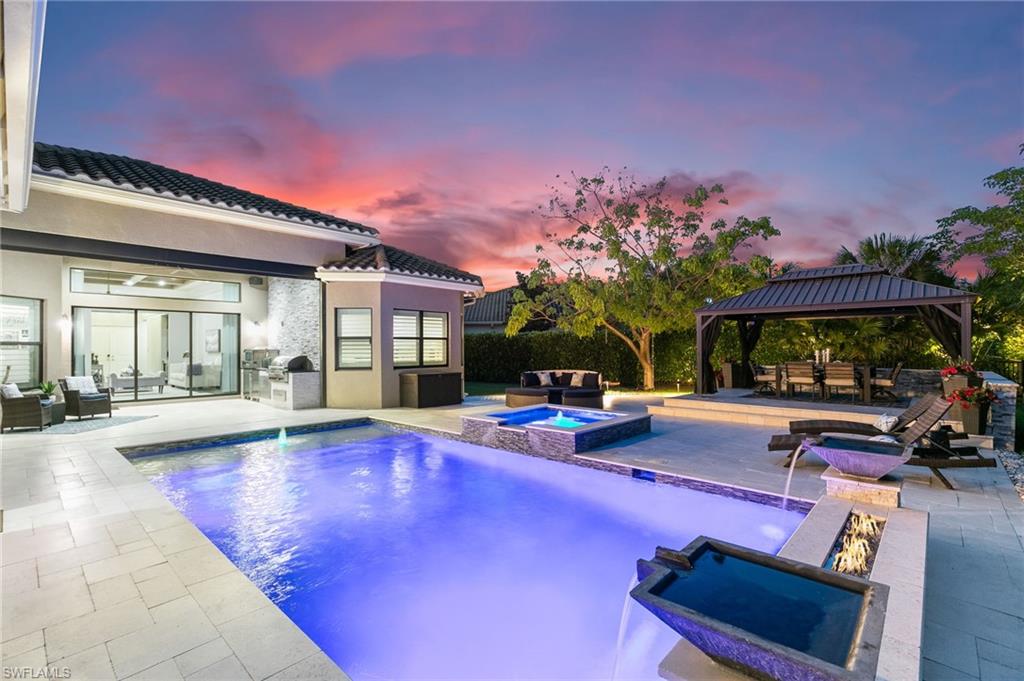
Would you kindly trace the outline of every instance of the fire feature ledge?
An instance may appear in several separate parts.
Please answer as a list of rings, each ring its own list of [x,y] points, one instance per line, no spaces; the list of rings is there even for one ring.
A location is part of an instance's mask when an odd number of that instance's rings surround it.
[[[878,480],[868,480],[845,475],[830,465],[820,476],[825,483],[827,496],[840,498],[855,502],[870,504],[892,508],[899,508],[901,499],[902,480],[891,476],[886,476]]]
[[[885,525],[869,579],[890,587],[876,674],[879,681],[920,681],[928,517],[927,512],[857,503],[823,495],[780,551],[778,556],[821,566],[826,561],[851,512],[856,511],[886,519]],[[745,677],[733,670],[713,662],[685,640],[681,640],[661,662],[659,672],[662,677],[671,681],[698,678],[708,681],[737,681]]]

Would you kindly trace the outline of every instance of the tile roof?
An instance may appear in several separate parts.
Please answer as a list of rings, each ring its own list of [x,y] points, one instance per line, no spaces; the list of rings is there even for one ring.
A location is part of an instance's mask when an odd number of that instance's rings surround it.
[[[482,279],[478,276],[410,252],[381,244],[356,249],[343,262],[329,263],[318,269],[322,271],[345,272],[386,272],[472,284],[476,286],[482,286]]]
[[[466,324],[499,324],[503,325],[507,323],[512,303],[512,296],[517,287],[511,287],[489,292],[475,303],[465,309],[465,315],[464,319]]]
[[[128,157],[36,142],[33,169],[38,174],[67,178],[104,186],[111,186],[131,191],[161,196],[299,223],[335,231],[375,236],[378,230],[328,214],[308,209],[146,161]]]
[[[820,312],[835,308],[848,309],[868,309],[900,307],[958,301],[977,297],[969,292],[889,275],[880,268],[863,265],[845,265],[793,271],[772,279],[760,288],[711,303],[699,309],[699,313],[713,313],[728,315],[759,314],[769,315],[776,312]]]

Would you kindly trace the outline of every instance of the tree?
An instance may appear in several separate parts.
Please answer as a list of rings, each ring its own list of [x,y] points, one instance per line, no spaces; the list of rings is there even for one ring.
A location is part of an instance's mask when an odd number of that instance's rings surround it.
[[[936,237],[936,242],[951,249],[955,260],[967,255],[981,255],[987,267],[994,272],[1003,273],[1024,284],[1024,167],[1009,167],[988,177],[983,182],[985,187],[1006,198],[1003,203],[990,206],[984,209],[968,206],[953,211],[949,216],[938,220],[939,232]],[[964,234],[957,229],[961,224],[973,228],[973,233]],[[1020,144],[1019,153],[1024,156],[1024,144]]]
[[[569,231],[566,237],[554,231],[545,235],[547,245],[537,245],[538,262],[527,278],[529,287],[540,292],[533,297],[518,289],[506,333],[513,336],[534,318],[549,319],[557,328],[586,337],[603,328],[627,345],[643,369],[643,389],[654,389],[653,335],[669,330],[683,330],[694,325],[693,311],[710,299],[741,292],[753,275],[751,267],[738,261],[736,252],[754,238],[766,239],[778,234],[768,217],[735,219],[731,226],[722,218],[713,218],[708,204],[713,200],[727,205],[723,186],[698,187],[680,197],[670,197],[666,179],[648,185],[622,172],[611,178],[607,168],[591,178],[574,175],[559,188],[552,188],[552,196],[542,214]],[[759,259],[754,259],[757,267],[767,268]]]
[[[930,240],[914,236],[906,237],[884,233],[880,233],[861,239],[853,252],[843,245],[834,257],[834,263],[838,265],[859,263],[881,267],[894,276],[907,278],[939,285],[951,286],[955,283],[954,279],[943,267],[943,257]]]
[[[973,288],[980,296],[976,312],[982,345],[981,352],[1001,352],[1009,356],[1018,356],[1024,345],[1024,256],[1024,167],[1009,167],[984,179],[983,185],[1004,199],[984,209],[971,206],[960,208],[938,221],[939,229],[934,238],[936,245],[949,253],[951,263],[968,256],[981,256],[987,271],[981,272]],[[1024,144],[1020,144],[1019,153],[1024,156]]]

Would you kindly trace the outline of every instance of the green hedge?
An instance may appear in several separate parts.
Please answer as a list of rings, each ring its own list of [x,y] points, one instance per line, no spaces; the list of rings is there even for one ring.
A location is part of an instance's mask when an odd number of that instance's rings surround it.
[[[525,332],[509,338],[502,333],[470,334],[465,337],[465,360],[466,380],[499,383],[518,383],[521,371],[546,368],[589,369],[601,372],[604,378],[630,387],[640,385],[642,373],[635,357],[621,340],[603,332],[584,338],[560,331]],[[829,344],[840,357],[854,350],[843,348],[843,337],[823,336],[821,327],[816,329],[806,322],[773,322],[766,325],[754,354],[755,361],[768,365],[813,356],[814,349]],[[674,386],[677,382],[691,386],[694,380],[695,339],[693,330],[661,334],[655,337],[654,346],[655,381],[659,385]],[[890,366],[897,361],[904,361],[909,368],[934,368],[944,366],[945,361],[936,350],[937,346],[921,330],[910,328],[897,330],[886,337],[882,353],[868,360],[880,366]],[[715,365],[740,358],[740,349],[736,325],[728,321],[723,327],[713,360]]]

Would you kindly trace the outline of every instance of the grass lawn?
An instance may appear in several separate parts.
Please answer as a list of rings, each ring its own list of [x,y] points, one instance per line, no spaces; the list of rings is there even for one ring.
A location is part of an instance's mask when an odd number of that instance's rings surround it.
[[[511,387],[517,387],[513,384],[495,383],[477,382],[467,381],[465,384],[465,390],[467,394],[471,396],[492,395],[504,395],[505,389]]]

